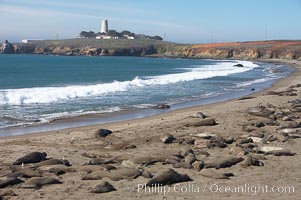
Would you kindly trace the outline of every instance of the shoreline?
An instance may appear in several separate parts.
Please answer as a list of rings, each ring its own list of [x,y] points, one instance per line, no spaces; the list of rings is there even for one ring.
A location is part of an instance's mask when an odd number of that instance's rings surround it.
[[[121,124],[134,123],[137,121],[143,120],[142,121],[155,118],[165,117],[182,112],[187,112],[198,109],[202,109],[202,107],[213,106],[223,104],[229,102],[238,100],[240,98],[247,96],[253,96],[255,97],[263,94],[269,90],[275,90],[284,85],[287,79],[295,78],[301,71],[297,66],[297,61],[292,60],[274,59],[261,59],[259,60],[252,60],[252,62],[257,62],[279,64],[288,65],[286,66],[292,67],[293,71],[288,74],[288,76],[276,79],[270,86],[259,91],[252,92],[249,94],[227,99],[209,103],[206,103],[198,105],[189,106],[172,110],[166,109],[155,109],[145,108],[151,112],[153,111],[157,114],[144,115],[143,117],[133,118],[126,117],[122,121],[119,116],[125,116],[133,114],[135,115],[135,111],[126,110],[110,113],[103,113],[89,114],[71,117],[64,118],[60,118],[46,123],[33,125],[22,127],[10,127],[2,129],[1,131],[13,130],[32,129],[34,130],[39,129],[42,131],[37,131],[26,133],[13,135],[0,136],[0,140],[5,138],[29,136],[30,137],[35,135],[46,134],[57,132],[62,132],[71,130],[76,129],[82,129],[93,128],[101,126],[110,126],[116,124]],[[59,128],[66,123],[79,123],[90,120],[104,119],[104,122],[87,125],[72,126],[65,128]],[[201,102],[198,100],[196,101],[184,102],[180,104],[199,103]],[[115,118],[116,116],[117,120],[113,121],[106,122],[105,118]],[[43,127],[47,128],[52,126],[54,127],[49,130],[43,131]],[[139,111],[144,109],[137,109],[139,116]]]
[[[0,137],[0,138],[20,136],[24,135],[33,134],[46,133],[56,131],[62,131],[76,128],[103,125],[114,123],[120,123],[134,120],[143,119],[147,120],[147,118],[155,116],[161,117],[159,115],[172,113],[175,111],[184,111],[184,113],[186,109],[193,109],[201,106],[212,105],[219,103],[224,103],[230,101],[235,100],[242,97],[256,94],[273,88],[275,84],[282,80],[290,77],[294,74],[296,69],[290,61],[284,61],[281,59],[267,59],[253,60],[251,62],[269,63],[285,65],[292,68],[292,72],[289,72],[287,76],[267,81],[260,85],[259,92],[258,89],[254,92],[250,90],[255,84],[247,87],[242,91],[236,92],[236,96],[231,96],[228,92],[221,95],[214,96],[203,99],[202,98],[185,102],[178,103],[173,105],[171,109],[159,109],[147,108],[139,109],[123,110],[111,113],[104,113],[86,114],[77,116],[73,116],[64,118],[59,118],[45,123],[30,125],[26,125],[14,126],[0,129],[0,133],[6,133],[6,135]],[[262,85],[266,84],[270,86]]]
[[[301,198],[300,166],[301,162],[301,112],[300,107],[294,107],[290,102],[301,99],[301,61],[286,61],[293,65],[295,70],[286,77],[279,80],[267,89],[250,95],[255,98],[240,100],[238,98],[211,104],[181,109],[158,115],[139,119],[46,132],[4,137],[0,137],[0,180],[4,179],[9,174],[22,168],[27,173],[36,173],[43,178],[56,178],[61,184],[46,185],[41,188],[27,189],[22,187],[36,177],[30,178],[21,177],[23,183],[0,189],[0,198],[4,193],[10,200],[45,199],[71,199],[77,200],[88,199],[103,199],[120,200],[144,199],[148,200],[169,198],[174,199],[199,199],[200,195],[208,200],[227,199],[232,200],[247,199],[284,199],[293,200]],[[138,191],[136,186],[150,182],[152,176],[156,177],[172,168],[178,173],[185,174],[190,177],[193,181],[174,184],[168,187],[188,187],[193,185],[201,188],[202,193],[194,191],[186,192],[171,191],[167,193]],[[33,151],[47,152],[47,158],[68,160],[73,166],[67,166],[61,164],[38,166],[43,163],[26,164],[22,167],[11,166],[15,160]],[[251,187],[262,186],[283,188],[288,187],[294,188],[294,192],[263,192],[258,190],[256,194],[246,192],[216,192],[210,191],[210,186],[233,187],[247,185]],[[108,193],[97,194],[89,192],[102,181],[106,181],[113,185],[116,190]],[[210,119],[214,119],[217,123],[211,126],[198,126],[202,119],[190,116],[202,111]],[[239,163],[224,166],[211,168],[210,165],[228,158],[240,159]],[[269,110],[275,114],[265,116],[250,115],[250,110],[264,109],[263,113]],[[279,148],[284,155],[280,156],[271,152],[259,153],[265,147]],[[109,129],[113,133],[105,137],[96,137],[96,131],[102,128]],[[163,142],[161,137],[170,134],[176,139],[169,143]],[[287,128],[295,133],[281,134],[285,127],[294,125],[294,128]],[[137,177],[123,172],[130,170],[140,173]],[[292,117],[291,121],[284,120],[283,116],[277,117],[278,114]],[[204,138],[196,137],[200,133],[212,136]],[[292,94],[281,94],[289,89],[293,89]],[[55,174],[54,170],[60,170],[65,173]],[[231,177],[225,177],[221,174],[231,174]],[[142,172],[148,172],[150,176],[143,175]],[[103,161],[112,161],[105,165]],[[257,162],[249,162],[251,158]],[[193,161],[189,160],[193,154]],[[268,94],[269,90],[275,93]],[[229,143],[224,141],[232,139]]]

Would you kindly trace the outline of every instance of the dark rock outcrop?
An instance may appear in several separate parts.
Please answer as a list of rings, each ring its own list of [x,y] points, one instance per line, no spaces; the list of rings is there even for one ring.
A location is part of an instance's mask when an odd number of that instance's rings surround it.
[[[2,44],[1,51],[1,53],[6,54],[11,54],[15,53],[15,50],[13,45],[9,42],[7,41],[9,40],[5,40]]]

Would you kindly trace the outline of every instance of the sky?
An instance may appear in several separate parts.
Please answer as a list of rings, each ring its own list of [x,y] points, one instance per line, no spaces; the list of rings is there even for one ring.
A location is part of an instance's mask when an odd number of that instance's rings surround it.
[[[56,39],[75,38],[82,30],[100,32],[100,24],[102,19],[109,19],[109,29],[120,31],[127,30],[136,33],[143,33],[147,35],[158,35],[169,41],[181,43],[202,43],[263,40],[284,39],[301,39],[301,0],[185,0],[99,0],[0,0],[0,41],[7,39],[13,42],[19,42],[23,39]]]

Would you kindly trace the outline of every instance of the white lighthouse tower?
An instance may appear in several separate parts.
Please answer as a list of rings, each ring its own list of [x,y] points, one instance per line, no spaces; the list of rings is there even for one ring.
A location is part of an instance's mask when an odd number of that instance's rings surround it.
[[[101,33],[107,33],[108,31],[108,20],[102,20],[101,27]]]

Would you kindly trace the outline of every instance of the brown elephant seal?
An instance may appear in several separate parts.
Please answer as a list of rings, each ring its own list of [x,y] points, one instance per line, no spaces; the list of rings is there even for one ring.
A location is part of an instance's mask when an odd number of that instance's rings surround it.
[[[143,171],[141,175],[145,178],[150,178],[148,179],[153,178],[153,174],[150,173],[152,172],[147,171]]]
[[[38,163],[33,166],[36,168],[47,165],[64,165],[68,167],[72,165],[71,164],[68,160],[62,159],[47,159],[49,160],[45,160]]]
[[[175,137],[172,135],[168,133],[162,133],[160,137],[160,140],[164,143],[166,144],[171,143],[175,140]]]
[[[204,161],[196,161],[192,163],[192,167],[197,171],[201,171],[199,170],[203,169],[204,165]]]
[[[16,177],[27,178],[36,177],[40,177],[42,176],[40,172],[41,171],[34,170],[30,168],[18,168],[20,169],[16,169],[11,173],[6,176],[9,177]]]
[[[40,162],[44,160],[46,160],[47,153],[45,152],[34,152],[30,153],[18,159],[14,162],[13,161],[13,165],[21,165],[23,162],[24,164],[31,163],[36,163]]]
[[[193,181],[192,180],[188,175],[184,174],[180,174],[174,170],[170,169],[169,170],[164,172],[151,180],[145,185],[151,187],[157,185],[163,186],[164,185],[176,183],[189,181]]]
[[[89,192],[96,193],[105,193],[113,191],[117,191],[116,190],[109,182],[105,181],[100,181],[100,183],[94,188]]]
[[[5,188],[5,187],[14,185],[19,184],[23,182],[21,179],[14,177],[10,178],[7,178],[3,180],[0,180],[0,188]]]
[[[229,177],[230,173],[219,173],[213,170],[209,169],[202,169],[200,173],[200,175],[204,176],[205,177],[216,179],[229,179]]]
[[[196,161],[196,158],[194,153],[188,153],[185,157],[184,162],[187,164],[191,164]]]
[[[258,159],[257,160],[256,156],[253,157],[252,155],[248,155],[240,164],[240,166],[244,167],[255,166],[264,166],[264,163]]]
[[[288,150],[274,150],[270,151],[264,154],[266,154],[276,156],[293,156],[297,154],[295,153],[294,153]]]
[[[113,133],[111,130],[105,129],[99,129],[95,131],[95,137],[98,139],[103,138]]]
[[[204,113],[200,112],[198,112],[194,114],[190,117],[198,118],[203,119],[205,119],[207,117]]]
[[[104,170],[95,171],[91,173],[84,176],[83,176],[82,180],[99,180],[105,177],[112,179],[110,180],[118,181],[124,179],[130,179],[128,180],[134,179],[138,177],[142,174],[142,171],[132,168],[122,168],[120,169],[119,169],[111,171],[102,171]]]
[[[206,162],[204,163],[206,163],[204,168],[217,168],[215,169],[230,167],[233,165],[234,165],[244,160],[242,157],[234,157],[230,156],[230,157],[221,158],[217,158],[213,160]]]
[[[207,118],[203,119],[190,125],[187,126],[197,126],[195,127],[202,126],[213,126],[217,124],[216,120],[213,118]]]
[[[48,178],[42,177],[40,178],[32,178],[25,182],[22,186],[22,188],[31,189],[36,189],[40,188],[45,185],[54,184],[61,184],[62,182],[57,179],[53,178]]]

